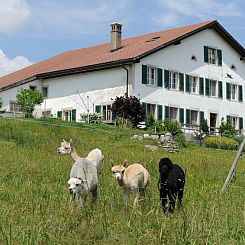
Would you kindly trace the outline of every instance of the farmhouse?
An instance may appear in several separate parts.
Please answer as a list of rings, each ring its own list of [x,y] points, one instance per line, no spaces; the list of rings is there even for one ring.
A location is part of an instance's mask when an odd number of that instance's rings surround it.
[[[222,118],[230,118],[235,129],[243,129],[243,119],[245,115],[244,97],[245,77],[245,49],[215,20],[204,22],[134,37],[122,40],[122,25],[118,23],[111,24],[111,43],[68,51],[0,78],[0,96],[3,100],[3,108],[14,113],[18,113],[19,107],[16,101],[16,93],[21,88],[39,89],[45,98],[41,106],[36,107],[35,116],[39,117],[53,115],[68,121],[72,120],[79,121],[81,113],[101,113],[104,122],[112,122],[111,105],[116,96],[133,95],[139,98],[144,104],[147,115],[152,114],[155,118],[160,120],[170,118],[184,124],[198,125],[203,117],[207,119],[210,127],[218,127]]]

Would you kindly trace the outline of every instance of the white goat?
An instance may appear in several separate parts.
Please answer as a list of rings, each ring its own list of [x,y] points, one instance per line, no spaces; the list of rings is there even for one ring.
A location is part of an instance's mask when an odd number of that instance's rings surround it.
[[[91,152],[87,155],[86,159],[90,160],[95,165],[97,169],[97,173],[100,174],[102,170],[104,163],[104,157],[101,150],[97,148],[90,151]],[[61,143],[61,145],[57,150],[58,153],[63,155],[66,154],[70,154],[74,162],[79,159],[80,159],[80,157],[72,146],[72,141],[71,138],[69,142],[68,142],[64,140]]]
[[[97,169],[95,165],[92,162],[85,158],[81,158],[77,160],[76,160],[73,165],[70,174],[70,178],[68,182],[69,185],[70,199],[71,206],[74,202],[76,194],[78,195],[78,199],[81,207],[85,207],[86,198],[91,191],[92,195],[92,200],[93,204],[96,204],[97,196],[98,182],[98,178]]]
[[[127,206],[129,193],[131,191],[135,193],[136,197],[134,201],[134,208],[138,203],[139,199],[145,198],[144,197],[144,191],[150,180],[150,177],[148,171],[140,164],[134,163],[136,164],[129,165],[127,168],[126,165],[127,161],[125,160],[122,164],[118,165],[114,165],[116,164],[111,160],[111,166],[112,166],[111,170],[120,187],[122,188],[124,200],[124,201]]]

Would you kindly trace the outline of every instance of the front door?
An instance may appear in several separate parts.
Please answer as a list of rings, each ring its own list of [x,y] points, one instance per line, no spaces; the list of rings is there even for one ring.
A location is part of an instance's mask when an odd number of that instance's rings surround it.
[[[210,132],[214,132],[216,127],[217,127],[217,114],[215,113],[210,113]]]

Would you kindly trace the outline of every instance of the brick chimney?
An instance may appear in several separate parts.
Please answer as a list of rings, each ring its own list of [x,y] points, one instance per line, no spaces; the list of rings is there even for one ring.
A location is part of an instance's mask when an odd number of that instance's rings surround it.
[[[111,24],[111,50],[112,52],[117,50],[121,48],[122,47],[121,44],[121,31],[122,25],[120,23],[116,22],[115,22]]]

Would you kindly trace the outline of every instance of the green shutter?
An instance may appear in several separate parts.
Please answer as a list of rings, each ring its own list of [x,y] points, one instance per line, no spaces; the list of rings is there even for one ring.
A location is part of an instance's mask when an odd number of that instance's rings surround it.
[[[218,66],[222,66],[222,50],[219,50],[218,48],[217,52],[218,64]]]
[[[204,81],[203,77],[199,77],[199,93],[200,95],[204,95]]]
[[[162,87],[162,69],[161,68],[157,68],[157,72],[158,74],[157,78],[158,82],[158,87]]]
[[[169,89],[169,70],[164,70],[164,87],[168,89]]]
[[[99,114],[101,113],[101,105],[96,105],[95,108],[95,112]]]
[[[146,103],[142,102],[142,105],[144,109],[145,114],[146,116],[146,111],[147,107],[146,109]]]
[[[190,92],[190,87],[189,76],[190,75],[186,74],[186,82],[185,80],[186,84],[186,92]]]
[[[204,46],[204,62],[207,63],[208,63],[208,47],[206,46]]]
[[[226,99],[230,100],[231,98],[231,84],[227,82],[226,85]]]
[[[238,95],[239,97],[238,98],[241,103],[243,100],[243,96],[242,85],[238,85],[239,92],[238,90],[239,94]]]
[[[190,125],[190,110],[188,109],[186,109],[186,124],[189,125]]]
[[[184,91],[184,74],[183,73],[179,73],[179,91]]]
[[[218,96],[219,98],[223,98],[223,86],[222,81],[219,81],[218,84]]]
[[[210,80],[206,78],[205,79],[205,95],[208,96],[210,95]]]
[[[142,84],[147,84],[147,66],[146,65],[142,65]]]
[[[243,117],[239,117],[239,130],[242,130],[243,128]]]
[[[62,111],[57,111],[57,118],[62,118]]]
[[[157,120],[162,121],[162,105],[157,105]]]
[[[230,122],[231,122],[231,118],[228,114],[227,116],[227,123]]]
[[[185,109],[181,108],[179,110],[179,123],[184,124],[184,110]]]
[[[201,124],[201,123],[204,119],[204,112],[202,111],[200,111],[200,126]]]
[[[165,106],[165,119],[170,118],[170,113],[169,106]]]
[[[71,112],[71,121],[76,121],[76,109],[73,109]]]

